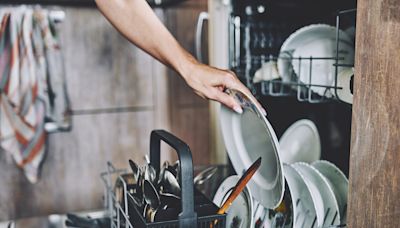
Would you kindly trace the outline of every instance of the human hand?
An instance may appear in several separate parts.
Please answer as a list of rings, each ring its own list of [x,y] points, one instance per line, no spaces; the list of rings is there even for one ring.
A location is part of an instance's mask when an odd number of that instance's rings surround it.
[[[256,103],[259,108],[265,113],[262,114],[266,115],[265,109],[261,105],[252,95],[250,91],[240,81],[236,76],[234,72],[227,70],[222,70],[212,67],[196,62],[192,62],[191,65],[186,73],[182,75],[186,82],[194,91],[198,95],[203,98],[212,100],[217,101],[228,107],[232,109],[240,115],[243,111],[239,103],[235,101],[235,99],[224,92],[225,89],[234,89],[239,91],[245,94]]]

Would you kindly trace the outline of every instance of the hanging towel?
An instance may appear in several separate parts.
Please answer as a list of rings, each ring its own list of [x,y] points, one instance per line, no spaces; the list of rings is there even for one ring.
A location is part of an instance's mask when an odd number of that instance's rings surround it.
[[[45,110],[46,108],[44,100],[38,95],[46,93],[39,91],[41,82],[36,71],[36,62],[32,43],[33,23],[33,11],[30,9],[18,9],[4,15],[10,15],[2,33],[1,39],[5,41],[4,49],[1,53],[2,59],[8,59],[8,64],[1,64],[0,72],[2,72],[2,82],[0,102],[1,106],[0,110],[1,126],[1,147],[6,151],[10,153],[19,167],[23,169],[28,180],[33,183],[37,182],[38,178],[38,170],[45,152],[45,148],[46,134],[44,130]],[[3,21],[8,19],[3,16]]]
[[[19,167],[23,170],[28,180],[33,183],[37,182],[39,174],[39,168],[46,150],[46,128],[50,121],[52,129],[69,129],[71,124],[69,104],[66,88],[63,61],[60,47],[54,27],[46,10],[38,9],[34,10],[26,7],[6,8],[0,9],[0,148],[11,155]]]
[[[59,129],[69,129],[71,125],[71,116],[70,103],[67,94],[65,75],[64,62],[60,44],[58,39],[54,22],[49,19],[49,11],[37,11],[36,18],[40,25],[45,49],[45,53],[47,76],[47,94],[50,102],[47,116],[49,121]]]

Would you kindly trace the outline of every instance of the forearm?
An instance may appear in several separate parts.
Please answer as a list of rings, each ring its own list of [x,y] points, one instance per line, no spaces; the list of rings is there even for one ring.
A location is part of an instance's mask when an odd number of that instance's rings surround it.
[[[192,64],[196,61],[188,52],[184,50],[156,16],[145,0],[96,0],[99,9],[105,16],[119,31],[123,35],[134,44],[166,65],[171,67],[183,76],[187,75]]]

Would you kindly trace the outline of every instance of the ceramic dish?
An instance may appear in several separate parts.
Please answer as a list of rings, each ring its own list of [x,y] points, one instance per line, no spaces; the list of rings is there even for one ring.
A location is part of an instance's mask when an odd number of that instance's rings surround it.
[[[266,215],[262,224],[263,224],[262,228],[277,228],[275,227],[284,228],[292,228],[293,226],[293,214],[294,216],[292,200],[290,191],[287,185],[285,185],[285,191],[283,199],[278,207],[274,209],[266,209]]]
[[[282,136],[279,141],[280,147],[279,153],[281,161],[285,163],[291,164],[297,162],[304,162],[311,163],[315,161],[320,159],[321,151],[321,144],[319,134],[317,128],[311,120],[303,119],[298,121],[293,124],[286,130]]]
[[[311,194],[312,200],[316,210],[317,219],[317,223],[318,227],[325,226],[340,225],[340,215],[338,205],[333,190],[330,185],[327,179],[316,169],[312,166],[306,163],[299,162],[291,165],[302,177],[307,187]]]
[[[312,63],[306,59],[300,61],[296,58],[308,58],[312,57],[317,58],[332,58],[336,57],[336,28],[332,26],[323,24],[315,24],[301,28],[291,35],[289,37],[283,44],[280,51],[280,58],[278,58],[278,70],[284,81],[293,80],[293,73],[295,73],[301,82],[305,84],[309,84],[327,86],[333,86],[335,79],[335,68],[333,65],[336,61],[333,59],[326,59],[320,60],[316,59],[312,60]],[[338,63],[345,64],[353,64],[354,60],[354,47],[352,39],[343,31],[339,30],[339,57],[341,58]],[[329,96],[332,91],[323,87],[312,86],[311,90],[322,96]],[[294,58],[290,61],[286,58]],[[339,66],[339,73],[342,69]],[[310,80],[310,74],[312,75]]]
[[[314,167],[323,175],[325,176],[331,185],[336,198],[339,209],[341,220],[341,224],[346,224],[347,198],[348,200],[348,180],[341,170],[333,164],[327,161],[317,161],[312,164],[313,168]]]
[[[275,133],[272,127],[265,117],[257,107],[253,101],[245,95],[237,91],[228,91],[230,95],[234,97],[241,105],[243,109],[243,113],[239,114],[224,106],[221,107],[220,120],[223,137],[228,154],[236,173],[240,175],[251,166],[253,162],[262,156],[262,162],[260,167],[249,182],[248,185],[253,197],[266,208],[274,208],[278,206],[283,198],[284,190],[284,182],[282,170],[282,164],[278,155],[279,144]]]
[[[340,100],[349,104],[352,104],[353,100],[353,93],[351,90],[352,85],[352,81],[354,77],[354,69],[352,68],[347,68],[349,69],[345,69],[340,72],[339,72],[337,80],[337,87],[340,87],[336,90],[337,98]]]
[[[288,185],[291,196],[293,208],[293,228],[313,227],[317,227],[316,216],[316,211],[310,192],[307,187],[303,179],[299,173],[292,167],[290,165],[284,164],[284,174],[286,181]]]
[[[248,188],[246,186],[243,191],[238,195],[229,208],[226,213],[227,214],[226,221],[226,227],[230,228],[231,227],[253,227],[253,215],[254,217],[252,197]],[[224,203],[231,193],[233,189],[238,182],[241,177],[234,175],[236,176],[231,176],[224,180],[218,189],[214,197],[213,201],[217,206],[221,207],[223,203]]]

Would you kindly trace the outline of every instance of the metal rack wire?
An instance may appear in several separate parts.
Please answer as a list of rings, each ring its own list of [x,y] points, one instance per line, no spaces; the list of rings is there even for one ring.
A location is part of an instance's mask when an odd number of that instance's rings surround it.
[[[106,215],[110,218],[111,224],[111,228],[121,228],[119,227],[134,228],[129,219],[128,206],[128,197],[132,197],[127,190],[127,185],[126,181],[122,178],[122,174],[126,174],[128,170],[124,169],[116,169],[111,162],[107,162],[107,171],[101,173],[100,176],[104,184],[104,209],[105,207],[107,212]],[[118,201],[115,192],[113,188],[113,184],[117,178],[122,183],[124,195],[123,200],[123,206]]]
[[[339,53],[340,39],[340,24],[342,16],[355,13],[357,9],[350,9],[337,12],[336,19],[336,51],[335,56],[329,57],[298,57],[294,58],[279,54],[278,56],[269,54],[253,55],[248,52],[245,47],[240,46],[241,41],[240,32],[244,27],[240,22],[240,18],[236,16],[230,19],[230,30],[232,38],[230,41],[230,66],[232,70],[236,72],[241,81],[249,87],[256,96],[288,97],[289,96],[295,97],[299,102],[320,103],[332,101],[339,101],[338,96],[338,91],[344,89],[338,85],[338,75],[340,72],[340,68],[353,68],[355,63],[349,64],[340,63],[343,58]],[[266,80],[256,83],[252,81],[256,71],[261,67],[263,63],[270,61],[277,61],[281,59],[284,59],[290,62],[295,59],[299,64],[292,67],[297,69],[297,74],[292,77],[291,80],[282,80],[282,78],[270,80]],[[312,70],[316,60],[321,61],[331,61],[334,68],[334,83],[330,85],[313,84],[313,78],[319,75],[313,75]],[[306,63],[309,67],[309,75],[300,75],[301,71],[301,63]],[[323,94],[314,92],[315,88],[319,88],[319,90],[323,90]],[[300,78],[307,78],[306,82],[300,80]],[[256,27],[254,24],[249,27]]]

